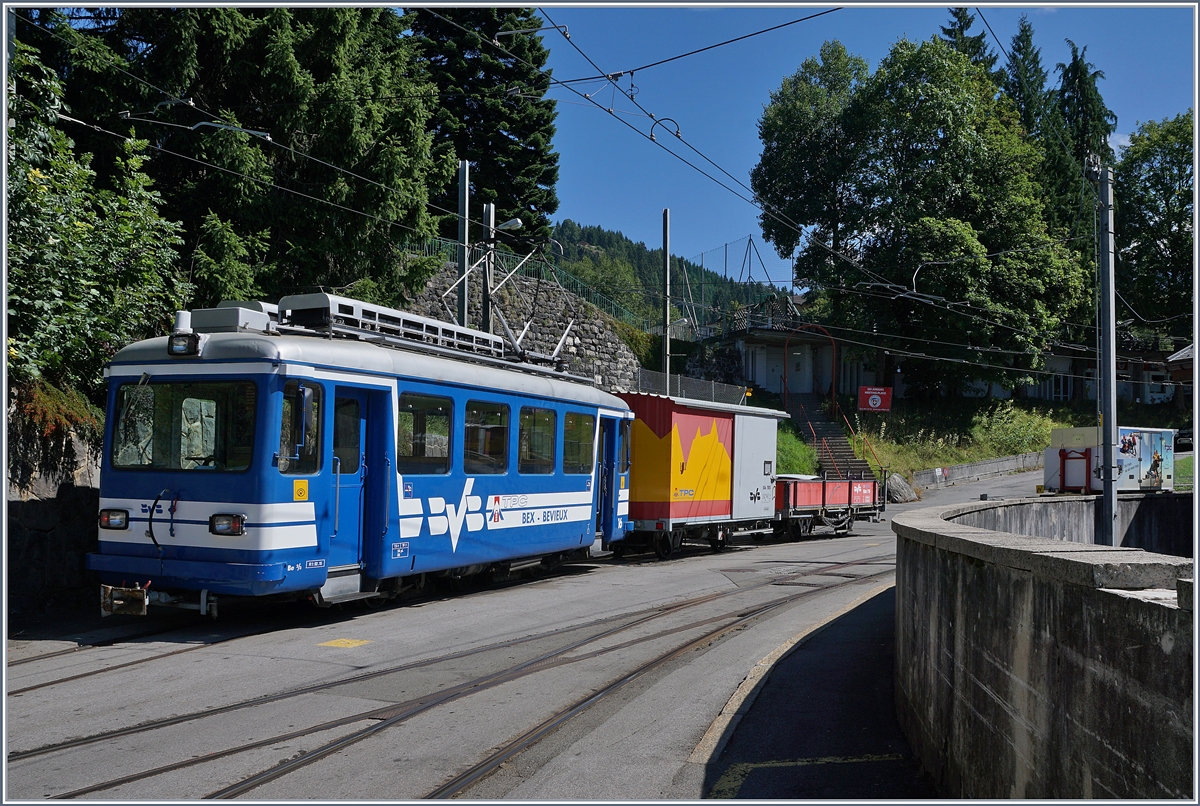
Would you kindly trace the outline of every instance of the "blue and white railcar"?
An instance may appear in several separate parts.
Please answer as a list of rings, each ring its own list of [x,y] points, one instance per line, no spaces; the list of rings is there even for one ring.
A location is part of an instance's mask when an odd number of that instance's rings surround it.
[[[496,336],[340,297],[310,293],[282,299],[277,307],[261,303],[232,303],[179,315],[172,335],[132,344],[116,354],[108,369],[108,409],[101,473],[99,550],[88,555],[87,567],[100,573],[104,611],[145,613],[147,603],[190,607],[214,614],[216,596],[312,596],[318,604],[391,595],[434,571],[459,575],[604,551],[628,532],[629,408],[622,400],[564,373],[515,360]]]

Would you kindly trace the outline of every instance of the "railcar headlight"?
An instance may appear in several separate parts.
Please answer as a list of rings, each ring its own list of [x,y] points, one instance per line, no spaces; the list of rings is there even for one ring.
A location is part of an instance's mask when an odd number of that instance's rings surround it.
[[[123,530],[128,528],[128,513],[126,510],[114,509],[105,509],[100,511],[99,516],[99,526],[104,529]]]
[[[169,336],[168,347],[168,354],[173,357],[190,356],[199,354],[200,342],[200,335],[193,333],[176,333]]]
[[[228,536],[239,536],[245,534],[245,528],[246,516],[242,514],[215,514],[210,517],[209,524],[209,530],[212,534]]]

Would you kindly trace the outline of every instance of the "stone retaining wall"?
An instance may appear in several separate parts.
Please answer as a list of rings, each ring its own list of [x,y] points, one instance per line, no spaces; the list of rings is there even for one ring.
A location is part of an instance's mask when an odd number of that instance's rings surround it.
[[[19,617],[48,609],[78,608],[90,602],[98,606],[98,578],[84,568],[84,555],[96,548],[98,536],[97,523],[99,504],[99,468],[82,443],[76,439],[75,449],[78,459],[74,468],[58,480],[33,475],[23,488],[11,483],[8,489],[6,535],[7,562],[6,571],[6,592],[9,617]]]
[[[971,481],[1037,469],[1043,466],[1043,453],[1035,452],[965,464],[953,465],[943,468],[915,471],[913,475],[913,482],[920,488],[939,487],[957,483]]]
[[[514,335],[519,337],[525,321],[531,321],[529,332],[521,342],[523,347],[546,355],[553,354],[568,323],[574,322],[560,353],[568,372],[594,379],[597,387],[613,393],[636,390],[639,364],[635,355],[616,333],[612,320],[604,316],[594,307],[564,290],[553,281],[514,276],[497,296],[498,306]],[[407,308],[411,312],[445,321],[452,320],[441,297],[457,279],[457,267],[448,263],[440,273],[431,278],[425,289]],[[468,315],[470,326],[477,327],[480,321],[482,293],[478,277],[472,272]],[[451,311],[457,311],[457,289],[444,297]],[[500,320],[494,317],[493,333],[504,334]]]
[[[1036,499],[997,507],[992,502],[925,509],[897,515],[896,667],[896,714],[916,756],[946,796],[953,798],[1193,798],[1193,620],[1190,585],[1178,581],[1193,574],[1191,561],[1130,548],[1112,548],[981,529],[962,523],[982,513],[1043,501]]]

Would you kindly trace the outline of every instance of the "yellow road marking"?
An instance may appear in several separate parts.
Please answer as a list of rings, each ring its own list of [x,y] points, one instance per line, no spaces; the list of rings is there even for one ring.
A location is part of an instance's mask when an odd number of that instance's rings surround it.
[[[712,789],[708,797],[715,799],[719,798],[728,799],[736,798],[741,787],[752,771],[760,769],[799,767],[823,764],[836,764],[903,760],[903,755],[893,753],[880,755],[872,754],[856,757],[828,757],[735,764],[728,768]]]
[[[352,648],[361,646],[372,642],[368,640],[340,638],[319,644],[319,646],[324,646],[344,648]]]

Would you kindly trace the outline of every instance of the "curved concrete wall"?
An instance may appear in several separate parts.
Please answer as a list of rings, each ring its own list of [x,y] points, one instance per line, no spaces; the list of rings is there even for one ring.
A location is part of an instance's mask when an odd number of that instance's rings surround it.
[[[953,518],[956,523],[992,530],[1079,543],[1092,543],[1096,532],[1100,496],[1054,496],[1035,499],[1000,500],[985,502]],[[1193,498],[1191,494],[1173,493],[1129,493],[1118,495],[1117,528],[1117,545],[1184,557],[1192,557],[1194,553]]]
[[[1193,617],[1190,600],[1191,561],[1130,548],[1112,548],[985,530],[960,522],[985,510],[997,510],[996,501],[932,508],[897,515],[896,682],[897,715],[914,752],[946,796],[960,798],[1193,798]],[[1014,517],[1016,506],[1040,501],[1004,502]],[[1188,610],[1179,608],[1186,588]]]

